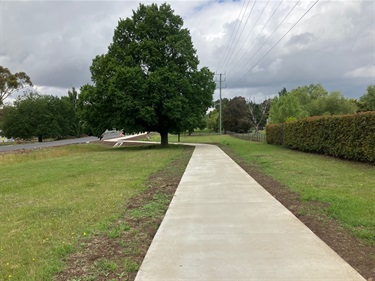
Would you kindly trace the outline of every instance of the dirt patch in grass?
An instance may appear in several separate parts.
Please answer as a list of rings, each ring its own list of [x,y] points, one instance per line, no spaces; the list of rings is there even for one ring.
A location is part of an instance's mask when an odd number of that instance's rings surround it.
[[[256,167],[247,162],[237,155],[229,148],[223,145],[219,145],[222,149],[226,153],[250,175],[272,195],[287,208],[328,245],[363,276],[367,281],[375,281],[375,247],[363,242],[346,229],[345,229],[335,220],[327,216],[325,212],[329,205],[319,202],[303,201],[298,194],[291,191],[286,187],[272,178],[259,171]]]
[[[138,270],[168,207],[183,174],[193,151],[193,147],[185,147],[182,155],[163,170],[150,177],[146,190],[129,201],[124,208],[123,215],[106,229],[80,241],[79,249],[75,253],[70,255],[64,259],[65,265],[65,270],[56,275],[55,280],[134,280]]]

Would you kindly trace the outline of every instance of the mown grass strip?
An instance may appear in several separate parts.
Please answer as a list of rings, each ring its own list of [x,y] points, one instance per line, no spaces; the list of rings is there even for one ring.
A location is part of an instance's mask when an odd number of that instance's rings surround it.
[[[0,154],[1,167],[0,172],[0,280],[51,280],[53,274],[62,267],[60,258],[75,250],[76,243],[81,237],[89,236],[98,229],[108,226],[111,222],[121,214],[122,207],[131,197],[145,189],[145,185],[149,176],[160,170],[182,153],[182,147],[172,146],[167,149],[162,149],[158,146],[142,147],[127,147],[116,149],[112,149],[97,145],[76,145],[32,151]]]

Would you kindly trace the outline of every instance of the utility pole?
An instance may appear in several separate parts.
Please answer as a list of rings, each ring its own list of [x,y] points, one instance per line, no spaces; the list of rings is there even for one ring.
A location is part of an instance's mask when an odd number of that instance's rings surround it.
[[[219,110],[219,133],[221,136],[222,132],[222,93],[221,95],[222,89],[222,73],[220,73],[220,101],[219,105],[220,103]]]
[[[217,74],[215,75],[219,75],[219,94],[220,92],[219,101],[219,133],[221,136],[222,132],[222,83],[223,81],[222,76],[226,74],[219,73],[221,74]]]

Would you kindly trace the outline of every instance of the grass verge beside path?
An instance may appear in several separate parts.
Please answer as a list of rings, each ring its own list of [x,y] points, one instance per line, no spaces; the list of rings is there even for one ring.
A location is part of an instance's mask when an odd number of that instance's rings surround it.
[[[161,170],[169,163],[181,155],[183,148],[178,146],[172,146],[167,149],[162,149],[157,146],[139,147],[128,147],[112,149],[99,145],[75,145],[39,150],[0,154],[1,167],[0,172],[0,280],[52,280],[52,275],[62,267],[61,258],[76,250],[77,243],[80,239],[92,237],[96,232],[106,228],[122,214],[124,205],[132,197],[146,189],[146,184],[149,176]]]
[[[358,237],[375,246],[375,165],[347,161],[324,156],[295,151],[276,146],[261,143],[245,141],[227,136],[209,135],[207,136],[181,136],[181,142],[219,143],[228,147],[243,159],[259,168],[260,170],[299,194],[304,201],[317,201],[328,204],[326,211],[328,215],[336,219],[352,231]],[[177,141],[176,136],[171,136],[169,141]]]
[[[193,152],[193,147],[185,147],[182,153],[162,170],[151,176],[148,181],[146,190],[131,198],[126,205],[123,214],[115,221],[107,227],[96,233],[89,238],[81,238],[80,243],[81,247],[73,254],[66,259],[66,266],[63,272],[57,275],[54,280],[86,280],[122,280],[133,281],[156,232],[161,222],[178,185]]]

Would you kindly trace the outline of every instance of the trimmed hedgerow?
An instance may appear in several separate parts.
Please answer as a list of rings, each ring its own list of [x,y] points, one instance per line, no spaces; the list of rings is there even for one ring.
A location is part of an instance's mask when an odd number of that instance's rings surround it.
[[[375,112],[367,112],[351,115],[340,115],[334,116],[312,117],[287,123],[269,125],[266,127],[267,143],[281,145],[293,149],[309,152],[319,153],[346,159],[370,162],[375,162]]]
[[[266,125],[266,142],[270,144],[279,145],[284,145],[284,128],[285,124],[283,123],[279,123],[281,124],[274,124]]]

